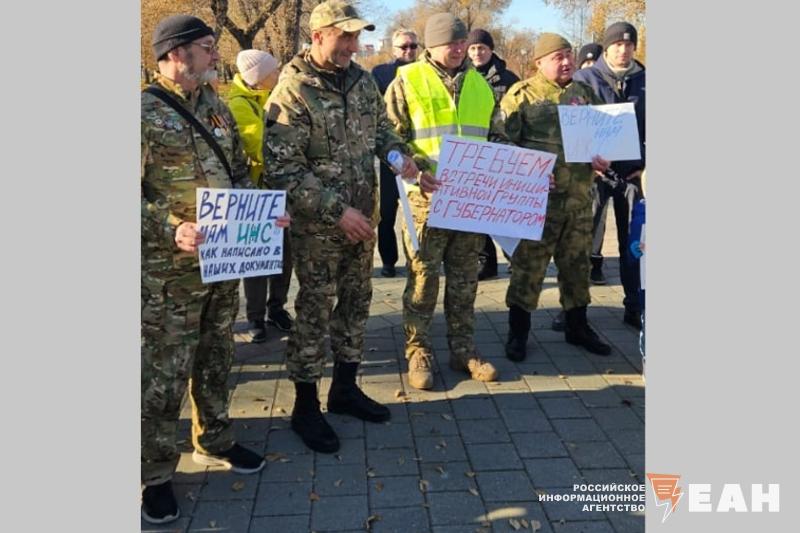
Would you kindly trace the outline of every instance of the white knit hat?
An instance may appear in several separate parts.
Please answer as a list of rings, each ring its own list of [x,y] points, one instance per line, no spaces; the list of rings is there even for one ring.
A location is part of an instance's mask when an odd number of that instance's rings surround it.
[[[249,49],[238,52],[236,61],[237,67],[244,81],[249,85],[254,86],[264,79],[278,67],[278,62],[273,56],[266,52],[260,50]]]

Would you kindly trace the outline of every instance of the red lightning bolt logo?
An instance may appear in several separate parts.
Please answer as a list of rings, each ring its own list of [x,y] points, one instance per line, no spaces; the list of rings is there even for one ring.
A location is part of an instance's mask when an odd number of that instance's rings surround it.
[[[657,506],[667,506],[662,522],[663,524],[674,510],[683,495],[682,489],[676,485],[681,475],[647,473],[647,477],[650,481],[652,486]]]

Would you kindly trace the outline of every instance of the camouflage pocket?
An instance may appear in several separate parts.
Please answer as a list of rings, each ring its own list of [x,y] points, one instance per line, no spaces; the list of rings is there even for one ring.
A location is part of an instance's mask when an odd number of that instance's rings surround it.
[[[362,136],[369,152],[373,152],[376,147],[376,126],[375,117],[370,114],[362,114],[360,121]]]

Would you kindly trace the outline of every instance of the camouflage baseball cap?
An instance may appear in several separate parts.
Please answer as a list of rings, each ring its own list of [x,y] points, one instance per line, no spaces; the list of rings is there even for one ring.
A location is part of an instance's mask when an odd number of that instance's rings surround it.
[[[310,30],[315,30],[326,27],[333,26],[348,32],[355,32],[364,29],[371,31],[375,29],[374,25],[360,18],[359,14],[353,6],[342,0],[329,0],[320,4],[313,9],[310,18]]]

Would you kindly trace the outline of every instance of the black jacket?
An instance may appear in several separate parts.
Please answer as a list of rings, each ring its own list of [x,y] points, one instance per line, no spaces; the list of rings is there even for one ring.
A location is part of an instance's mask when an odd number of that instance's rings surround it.
[[[405,63],[395,60],[390,63],[381,64],[374,67],[371,73],[375,80],[382,95],[386,92],[387,88],[396,76],[398,67],[403,66]]]
[[[578,70],[574,75],[572,79],[590,85],[596,94],[607,104],[633,102],[637,121],[642,159],[637,161],[614,162],[611,167],[623,178],[636,170],[642,170],[645,166],[645,66],[634,60],[635,67],[621,79],[617,79],[605,61],[605,57],[601,56],[592,67]]]
[[[515,83],[519,81],[519,77],[513,72],[507,69],[505,61],[493,53],[489,62],[480,67],[476,67],[476,70],[483,75],[494,91],[496,99],[499,102],[510,87]]]

